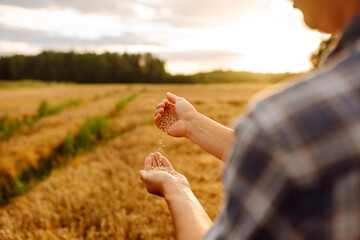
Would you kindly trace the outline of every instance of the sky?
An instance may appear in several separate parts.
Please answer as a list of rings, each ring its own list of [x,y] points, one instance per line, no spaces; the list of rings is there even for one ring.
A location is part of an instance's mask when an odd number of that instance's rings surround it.
[[[318,32],[310,30],[304,25],[300,11],[293,9],[291,1],[285,0],[132,0],[0,0],[0,55],[23,54],[36,54],[44,50],[91,52],[101,53],[106,51],[124,53],[142,53],[149,52],[165,61],[167,70],[173,74],[180,73],[190,74],[201,71],[222,70],[230,70],[264,72],[294,72],[305,71],[310,68],[309,56],[326,36]]]

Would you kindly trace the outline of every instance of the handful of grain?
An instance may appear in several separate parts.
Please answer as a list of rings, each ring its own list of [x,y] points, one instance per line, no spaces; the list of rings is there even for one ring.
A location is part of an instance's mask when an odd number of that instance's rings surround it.
[[[168,103],[166,107],[164,108],[164,112],[161,117],[160,122],[160,129],[167,133],[171,125],[177,120],[176,118],[175,105],[171,103]]]
[[[164,171],[169,173],[170,171],[170,169],[166,167],[160,166],[162,167],[152,167],[151,171]]]

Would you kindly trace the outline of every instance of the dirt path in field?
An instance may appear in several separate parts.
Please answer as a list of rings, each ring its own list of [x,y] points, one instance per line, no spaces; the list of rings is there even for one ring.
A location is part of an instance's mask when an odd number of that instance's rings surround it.
[[[23,134],[15,134],[10,140],[0,143],[0,154],[1,158],[0,165],[0,170],[13,176],[17,173],[27,168],[29,165],[36,166],[39,159],[49,156],[52,151],[61,143],[63,143],[68,133],[69,132],[73,134],[77,133],[79,127],[86,118],[97,116],[106,115],[114,109],[117,102],[123,97],[127,97],[131,92],[121,95],[117,95],[86,103],[76,108],[69,109],[56,115],[47,117],[37,122]]]

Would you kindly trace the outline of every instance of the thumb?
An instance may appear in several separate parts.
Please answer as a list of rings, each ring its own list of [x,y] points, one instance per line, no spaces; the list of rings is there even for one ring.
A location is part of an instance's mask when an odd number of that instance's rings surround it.
[[[175,102],[177,101],[179,97],[174,94],[173,94],[169,92],[166,93],[168,94],[166,94],[169,101],[173,103],[177,103]]]
[[[144,182],[147,180],[148,174],[145,170],[140,170],[139,173],[140,179]]]

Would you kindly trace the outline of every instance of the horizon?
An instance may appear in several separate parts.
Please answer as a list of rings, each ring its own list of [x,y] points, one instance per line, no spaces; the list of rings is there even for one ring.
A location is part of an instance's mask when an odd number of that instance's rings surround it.
[[[20,0],[0,0],[0,55],[11,55],[15,54],[34,55],[46,50],[68,52],[88,52],[101,53],[108,52],[125,53],[144,53],[148,52],[166,62],[166,70],[172,74],[190,74],[215,71],[246,71],[258,73],[266,73],[301,72],[309,70],[311,65],[309,59],[311,52],[315,51],[321,40],[328,36],[309,29],[304,25],[301,12],[292,8],[292,3],[284,0],[271,0],[241,1],[227,0],[220,3],[213,1],[184,2],[152,0],[121,1],[107,0],[100,3],[94,0],[90,1],[48,1],[38,0],[31,2]]]
[[[255,74],[299,74],[304,72],[305,71],[293,72],[289,71],[283,72],[260,72],[248,70],[240,70],[221,68],[214,68],[212,69],[206,70],[202,71],[202,70],[196,72],[188,73],[174,73],[168,72],[169,74],[176,75],[190,75],[203,74],[219,72],[232,72],[239,73],[243,72]],[[24,54],[20,53],[10,54],[1,54],[0,52],[0,58],[3,57],[12,57],[18,55],[27,57],[36,56],[44,52],[66,53],[83,54],[94,54],[99,55],[108,53],[113,54],[117,54],[121,55],[126,54],[147,54],[138,52],[140,53],[133,52],[135,53],[123,52],[113,52],[107,51],[99,53],[100,52],[80,51],[75,51],[71,50],[67,51],[58,51],[49,49],[49,50],[45,49],[41,51],[42,52],[31,54]],[[164,61],[165,69],[167,72],[166,67],[166,61],[163,59],[159,58],[159,60]],[[0,79],[1,82],[3,80],[6,81],[6,79]],[[152,55],[154,57],[158,57],[153,55]]]

